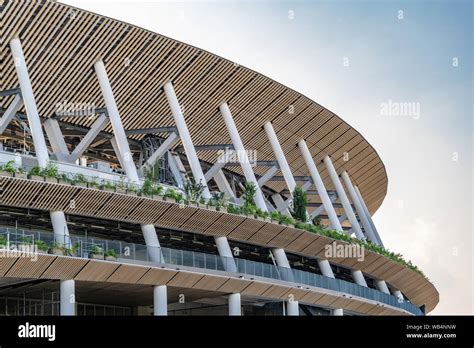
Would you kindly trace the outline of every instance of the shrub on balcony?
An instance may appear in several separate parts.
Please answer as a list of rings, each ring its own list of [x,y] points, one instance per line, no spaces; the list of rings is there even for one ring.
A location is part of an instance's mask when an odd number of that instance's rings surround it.
[[[13,160],[11,160],[1,166],[1,170],[4,171],[5,171],[11,174],[15,174],[17,171],[17,170],[14,166],[15,161]]]
[[[47,252],[49,248],[47,244],[42,240],[37,240],[36,239],[35,244],[37,248],[37,249],[43,252]]]
[[[306,222],[307,220],[307,194],[303,191],[301,187],[295,187],[294,191],[293,192],[293,208],[291,213],[292,213],[293,218],[302,222]]]
[[[187,200],[194,203],[200,202],[199,201],[206,186],[202,184],[202,182],[197,183],[194,178],[191,178],[187,177],[184,184],[184,189],[186,197]]]

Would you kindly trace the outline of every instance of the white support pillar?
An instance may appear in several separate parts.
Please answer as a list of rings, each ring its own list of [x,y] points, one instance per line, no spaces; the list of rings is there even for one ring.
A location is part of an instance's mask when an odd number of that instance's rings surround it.
[[[336,189],[339,198],[343,206],[345,212],[347,216],[358,239],[364,240],[364,236],[358,222],[356,217],[352,209],[352,207],[341,183],[338,176],[333,164],[329,156],[325,156],[323,160],[325,164],[331,179]]]
[[[45,130],[47,135],[53,151],[59,161],[68,162],[69,151],[60,128],[59,124],[57,120],[52,118],[48,118],[43,122],[43,126]]]
[[[274,194],[271,196],[276,206],[276,210],[288,216],[291,216],[291,214],[289,210],[289,207],[292,202],[292,198],[290,198],[285,201],[283,199],[281,195],[277,193],[278,194]]]
[[[162,285],[158,286],[154,286],[153,289],[153,295],[154,303],[153,308],[154,316],[166,316],[168,315],[167,304],[167,286],[165,285]]]
[[[228,181],[225,176],[224,172],[220,169],[214,176],[214,180],[216,184],[218,187],[219,191],[224,192],[227,197],[231,199],[235,200],[236,197]]]
[[[94,67],[97,76],[114,134],[114,137],[111,142],[130,183],[139,185],[140,183],[137,170],[129,147],[128,140],[125,133],[110,83],[107,74],[105,67],[101,60],[95,63]],[[154,225],[150,224],[142,224],[141,227],[151,261],[161,263],[163,259],[159,242]]]
[[[400,290],[394,290],[393,293],[398,299],[399,302],[404,302],[404,298],[403,295]]]
[[[390,292],[387,285],[385,281],[381,280],[375,280],[375,284],[378,290],[387,294],[390,294]]]
[[[105,114],[101,114],[92,125],[90,129],[82,139],[80,142],[72,152],[70,156],[70,162],[74,162],[82,156],[82,155],[92,143],[100,132],[105,126],[108,122],[108,118]]]
[[[234,157],[234,152],[231,150],[226,151],[220,156],[219,156],[217,160],[211,168],[206,172],[204,176],[205,176],[206,182],[209,182],[212,178],[216,176],[219,171],[221,171],[232,158],[233,155]]]
[[[324,212],[325,210],[324,203],[317,208],[310,214],[310,219],[313,219]],[[336,195],[332,195],[331,197],[330,195],[330,202],[333,203],[337,200],[337,196]]]
[[[0,120],[0,134],[3,134],[8,125],[12,120],[15,116],[19,109],[23,106],[23,102],[22,98],[20,94],[17,94],[4,113]]]
[[[302,191],[305,192],[309,190],[313,183],[311,182],[313,181],[306,181],[301,187]]]
[[[258,179],[257,184],[261,187],[271,179],[278,171],[279,170],[277,166],[273,166],[269,169],[268,169],[266,173]]]
[[[215,236],[214,239],[225,270],[229,272],[238,272],[237,268],[230,246],[226,237],[224,236]]]
[[[190,167],[196,183],[200,183],[205,186],[203,193],[203,197],[207,199],[211,197],[209,190],[206,184],[206,180],[200,164],[198,156],[192,141],[190,133],[187,127],[186,122],[173,87],[172,83],[170,81],[164,85],[164,91],[173,115],[174,120],[178,130]]]
[[[344,310],[341,308],[337,309],[333,309],[331,312],[332,316],[343,316],[344,314]]]
[[[276,134],[271,123],[272,122],[266,122],[264,126],[265,131],[277,160],[279,166],[291,196],[292,196],[296,186],[296,183],[283,151],[279,142]]]
[[[336,213],[323,182],[318,171],[311,154],[306,143],[303,139],[299,141],[298,145],[306,163],[306,165],[310,173],[319,195],[322,201],[325,210],[327,214],[330,221],[331,228],[341,232],[343,231],[342,227],[339,221]]]
[[[373,243],[378,244],[378,242],[367,217],[361,202],[360,201],[353,185],[347,171],[343,171],[341,175],[342,178],[356,209],[358,215],[360,219],[364,229],[369,239]]]
[[[129,146],[128,142],[120,117],[113,93],[104,64],[101,59],[94,64],[95,70],[106,107],[112,127],[116,142],[117,147],[122,158],[121,164],[123,165],[128,178],[132,183],[139,184],[139,179],[138,175]]]
[[[372,230],[374,233],[380,246],[384,247],[383,243],[381,239],[377,229],[370,214],[363,198],[357,186],[354,186],[355,190],[360,202],[361,202],[366,216],[368,219],[372,228]]]
[[[334,274],[330,265],[329,261],[324,259],[318,259],[317,262],[323,276],[331,278],[335,278]]]
[[[338,219],[341,224],[346,220],[347,220],[347,216],[345,213],[341,215],[341,217],[340,215]]]
[[[241,310],[241,297],[240,293],[233,293],[235,294],[230,294],[228,300],[229,316],[240,316],[242,315]]]
[[[178,187],[183,188],[184,186],[184,168],[178,155],[172,154],[169,150],[167,153],[168,159],[168,163],[172,174],[176,181],[176,183]]]
[[[351,273],[355,283],[361,286],[367,287],[367,283],[364,277],[362,272],[359,270],[352,270]]]
[[[293,300],[285,302],[287,306],[286,315],[289,316],[299,316],[299,305],[298,301]]]
[[[161,158],[179,139],[179,137],[177,133],[173,132],[171,133],[170,133],[168,137],[151,156],[148,158],[144,164],[144,168],[146,166],[153,166],[157,160]]]
[[[49,161],[48,151],[33,92],[27,69],[26,63],[19,38],[15,38],[10,41],[10,45],[20,86],[23,101],[26,111],[29,125],[35,149],[38,166],[42,168],[46,168]],[[50,212],[55,238],[55,240],[66,245],[70,246],[69,233],[67,227],[67,223],[63,212],[60,211]]]
[[[274,257],[281,275],[282,280],[290,281],[292,282],[294,281],[294,277],[291,268],[286,254],[283,248],[272,248],[272,253]]]
[[[75,280],[60,280],[60,316],[76,316],[75,284]]]
[[[267,212],[267,209],[263,195],[254,173],[246,151],[239,135],[238,131],[231,114],[229,107],[227,103],[223,103],[218,107],[222,115],[227,128],[239,161],[245,176],[246,180],[254,183],[256,188],[255,201],[256,206],[263,211]]]
[[[32,86],[30,81],[25,59],[19,38],[15,38],[10,41],[10,46],[13,58],[22,96],[26,111],[28,122],[32,137],[38,162],[38,166],[42,168],[46,168],[48,164],[49,158],[40,118],[38,112],[33,92]]]

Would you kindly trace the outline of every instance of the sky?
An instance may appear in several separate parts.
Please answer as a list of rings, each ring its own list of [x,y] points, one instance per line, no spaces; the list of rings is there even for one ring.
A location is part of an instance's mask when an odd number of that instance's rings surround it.
[[[441,301],[431,314],[474,314],[473,205],[474,120],[473,95],[473,1],[467,1],[228,1],[93,1],[67,0],[62,2],[130,23],[204,49],[250,68],[294,89],[333,111],[361,133],[377,151],[386,167],[389,180],[387,197],[374,216],[374,221],[386,247],[402,254],[423,270],[439,291]],[[411,106],[400,113],[396,107]]]

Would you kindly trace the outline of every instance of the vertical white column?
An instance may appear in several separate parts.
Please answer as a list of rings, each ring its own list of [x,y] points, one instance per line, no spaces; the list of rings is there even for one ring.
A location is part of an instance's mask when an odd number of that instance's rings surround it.
[[[47,148],[35,100],[27,68],[25,59],[19,38],[15,38],[10,41],[10,46],[20,87],[23,100],[33,141],[38,162],[38,166],[43,168],[47,167],[49,159]]]
[[[60,280],[60,316],[74,316],[75,314],[76,301],[75,300],[75,280]]]
[[[373,221],[373,220],[362,196],[357,186],[354,186],[355,190],[360,202],[361,202],[364,209],[365,214],[369,221],[372,228],[372,230],[374,233],[380,246],[384,247],[383,243]]]
[[[46,168],[49,161],[49,157],[44,135],[33,92],[27,69],[26,63],[19,38],[15,38],[10,41],[11,50],[15,62],[15,66],[26,111],[35,149],[37,159],[39,167]],[[67,223],[63,212],[58,211],[56,212],[50,212],[51,219],[55,236],[55,240],[59,243],[69,244],[69,233],[67,227]]]
[[[122,157],[122,164],[127,175],[130,181],[137,184],[139,183],[138,175],[129,146],[128,142],[120,117],[113,93],[103,61],[99,60],[93,65],[99,82],[100,87],[107,110],[114,134],[117,146]]]
[[[271,122],[267,122],[264,126],[265,131],[268,138],[270,142],[271,146],[283,175],[285,181],[291,195],[293,195],[293,191],[295,190],[296,184],[292,173],[278,139]]]
[[[242,315],[241,310],[241,297],[240,293],[236,293],[229,295],[228,301],[229,315],[230,316],[240,316]]]
[[[287,306],[287,312],[286,310],[287,316],[299,316],[299,305],[298,301],[297,301],[291,300],[293,301],[288,301],[286,302]]]
[[[95,63],[94,66],[104,100],[112,127],[114,133],[114,137],[111,141],[117,155],[130,183],[139,185],[140,183],[137,170],[129,147],[128,140],[125,133],[110,83],[107,74],[104,64],[101,60]],[[141,224],[142,231],[151,261],[160,263],[163,259],[159,242],[154,226],[151,224]]]
[[[359,270],[352,270],[351,273],[354,280],[356,284],[366,287],[367,287],[367,283],[363,275],[363,273]]]
[[[247,153],[241,140],[236,126],[232,117],[229,107],[226,102],[219,106],[219,109],[222,115],[230,136],[238,159],[240,163],[245,176],[246,180],[254,183],[256,188],[255,203],[257,207],[264,211],[268,211],[265,202],[262,191],[261,191],[249,160]]]
[[[161,285],[159,286],[155,286],[153,287],[154,309],[154,316],[166,316],[168,315],[167,304],[167,286],[165,285]]]
[[[169,82],[164,85],[164,91],[171,109],[175,123],[177,127],[188,161],[196,183],[200,183],[205,186],[203,193],[203,197],[207,199],[211,197],[209,190],[206,184],[207,182],[203,172],[194,146],[183,114],[173,87],[172,83]]]
[[[353,186],[350,178],[346,170],[341,175],[341,176],[355,206],[357,213],[359,216],[363,226],[367,234],[370,241],[378,245],[378,242],[363,208],[362,203],[361,203]]]
[[[305,141],[300,139],[298,145],[302,154],[317,190],[330,221],[331,227],[336,230],[342,232],[343,230],[329,196],[315,164]]]
[[[331,179],[336,189],[338,196],[340,199],[346,214],[358,239],[364,239],[364,236],[358,222],[356,217],[352,209],[351,205],[342,185],[332,162],[329,156],[325,156],[323,160],[325,164]]]
[[[344,312],[342,308],[338,309],[334,309],[330,312],[332,312],[331,314],[334,316],[341,316],[345,315],[342,313]]]

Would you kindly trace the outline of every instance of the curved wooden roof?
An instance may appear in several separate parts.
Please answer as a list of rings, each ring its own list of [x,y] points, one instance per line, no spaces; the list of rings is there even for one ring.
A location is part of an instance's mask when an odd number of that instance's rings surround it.
[[[271,120],[295,177],[309,175],[296,143],[302,138],[306,140],[328,190],[334,189],[325,168],[320,162],[325,155],[330,154],[339,173],[345,168],[359,187],[371,213],[378,209],[386,194],[388,181],[384,165],[373,147],[354,129],[335,114],[303,95],[263,75],[203,50],[132,25],[55,2],[5,0],[2,9],[2,68],[2,90],[16,88],[18,84],[8,43],[17,34],[21,39],[39,111],[42,117],[51,117],[58,102],[89,103],[100,107],[104,105],[92,64],[100,57],[104,60],[125,128],[134,129],[174,126],[173,118],[162,89],[163,84],[171,79],[183,109],[195,145],[231,143],[217,106],[223,101],[228,102],[246,149],[258,150],[258,160],[273,160],[274,156],[262,126],[266,122]],[[202,160],[213,163],[217,160],[217,151],[201,151],[197,154]],[[74,118],[67,121],[88,127],[95,121],[88,118]],[[278,192],[286,189],[284,181],[273,181],[266,185]],[[8,107],[13,97],[1,98],[2,108]],[[269,168],[255,167],[256,174],[261,175]],[[319,202],[318,196],[310,196],[309,201]],[[342,160],[344,152],[349,154],[349,161]],[[143,134],[130,137],[138,140]],[[232,167],[236,172],[241,173],[240,168]],[[105,130],[111,132],[110,124]]]

